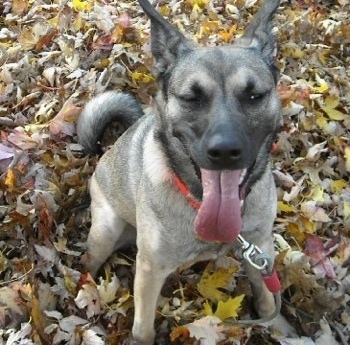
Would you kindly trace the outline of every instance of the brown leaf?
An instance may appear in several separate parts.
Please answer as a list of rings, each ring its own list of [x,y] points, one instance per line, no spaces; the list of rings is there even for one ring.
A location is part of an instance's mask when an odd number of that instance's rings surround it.
[[[28,0],[13,0],[12,5],[12,13],[16,15],[22,14],[27,11],[28,7]]]
[[[51,120],[49,126],[51,134],[56,135],[63,134],[71,136],[74,134],[75,130],[74,122],[75,122],[77,118],[81,111],[81,108],[76,106],[75,105],[72,100],[68,100],[64,105],[57,115]]]

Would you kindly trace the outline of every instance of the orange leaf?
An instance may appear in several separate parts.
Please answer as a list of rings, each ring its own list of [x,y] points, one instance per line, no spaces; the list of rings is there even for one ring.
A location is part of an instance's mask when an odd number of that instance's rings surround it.
[[[179,327],[174,328],[171,333],[170,335],[171,339],[172,342],[180,338],[181,337],[185,338],[185,339],[189,338],[190,334],[188,329],[186,327],[182,326],[177,326]]]
[[[15,186],[16,178],[16,177],[14,173],[13,169],[9,169],[7,172],[6,178],[5,180],[5,184],[8,188],[9,190],[13,190]]]

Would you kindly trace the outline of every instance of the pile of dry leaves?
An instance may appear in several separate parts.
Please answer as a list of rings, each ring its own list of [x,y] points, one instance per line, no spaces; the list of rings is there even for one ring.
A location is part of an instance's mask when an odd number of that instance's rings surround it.
[[[83,104],[94,95],[110,88],[132,92],[144,104],[149,104],[155,88],[149,44],[149,23],[135,0],[2,0],[0,4],[0,327],[0,344],[122,344],[129,341],[133,310],[132,287],[134,259],[134,249],[118,253],[106,264],[104,277],[95,281],[83,271],[80,262],[90,223],[86,185],[99,157],[85,157],[76,140],[75,122]],[[350,116],[350,27],[349,0],[295,0],[282,3],[275,23],[279,29],[281,78],[279,89],[284,108],[284,121],[274,157],[274,172],[278,188],[278,215],[276,222],[277,269],[283,280],[284,313],[300,334],[300,339],[287,339],[261,326],[242,328],[220,323],[226,317],[248,317],[251,294],[240,263],[229,256],[214,263],[201,263],[170,276],[163,290],[156,321],[160,341],[166,344],[327,344],[348,344],[350,340],[350,243],[349,239],[350,217]],[[181,30],[203,45],[226,44],[240,34],[261,3],[256,0],[173,0],[158,2],[158,10]]]

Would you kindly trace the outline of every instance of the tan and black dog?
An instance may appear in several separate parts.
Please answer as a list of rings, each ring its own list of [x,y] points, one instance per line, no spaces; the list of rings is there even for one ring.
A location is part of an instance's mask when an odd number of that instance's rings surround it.
[[[279,0],[266,0],[242,36],[230,45],[214,47],[196,47],[158,13],[147,0],[138,0],[151,22],[151,48],[155,61],[155,72],[159,86],[154,110],[144,115],[140,106],[131,96],[111,91],[100,95],[90,101],[82,112],[78,124],[79,141],[87,151],[96,152],[101,135],[111,122],[118,121],[129,127],[110,149],[102,157],[90,182],[92,225],[88,239],[88,268],[95,276],[102,263],[128,238],[133,238],[129,224],[136,229],[137,256],[134,289],[135,314],[132,333],[136,344],[149,345],[154,343],[154,316],[158,297],[165,278],[183,264],[215,258],[224,254],[235,245],[239,233],[274,258],[272,231],[276,210],[276,192],[269,161],[270,148],[279,126],[281,107],[276,88],[278,73],[275,63],[276,55],[276,40],[273,31],[272,18],[279,5]],[[252,286],[256,308],[260,316],[272,314],[275,308],[273,295],[267,290],[258,271],[246,264],[246,271]],[[275,323],[284,323],[283,318],[279,315]]]

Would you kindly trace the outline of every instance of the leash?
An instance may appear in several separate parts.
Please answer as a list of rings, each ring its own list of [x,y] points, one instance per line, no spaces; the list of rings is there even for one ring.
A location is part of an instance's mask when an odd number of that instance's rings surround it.
[[[275,302],[275,310],[270,316],[252,320],[237,320],[233,318],[229,318],[225,319],[224,323],[229,323],[229,324],[250,326],[268,322],[272,320],[280,313],[281,307],[281,283],[273,266],[273,262],[270,256],[262,251],[259,247],[247,241],[239,234],[236,241],[241,245],[243,259],[256,269],[261,272],[261,277],[267,288],[274,296]],[[182,194],[193,208],[197,210],[200,208],[201,204],[191,193],[189,189],[183,181],[174,172],[173,176],[173,180],[176,185]]]
[[[273,266],[273,262],[270,256],[262,251],[259,247],[247,241],[239,234],[237,240],[241,246],[243,259],[256,269],[261,272],[261,277],[267,288],[273,295],[275,300],[275,310],[272,314],[262,318],[251,320],[237,320],[233,318],[228,318],[224,320],[224,323],[227,323],[235,325],[239,325],[252,326],[258,324],[266,323],[272,320],[280,313],[281,307],[281,284],[276,272]]]

